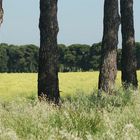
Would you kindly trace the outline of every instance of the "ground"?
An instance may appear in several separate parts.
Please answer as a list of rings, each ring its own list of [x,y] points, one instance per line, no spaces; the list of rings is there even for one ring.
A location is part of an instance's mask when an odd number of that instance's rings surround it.
[[[0,74],[0,140],[139,140],[140,136],[140,91],[134,91],[131,89],[127,90],[123,90],[121,86],[120,79],[120,72],[118,72],[118,76],[116,81],[117,85],[112,95],[107,95],[103,93],[101,97],[97,97],[97,90],[98,72],[80,72],[76,73],[59,73],[61,95],[62,99],[61,106],[57,107],[52,104],[48,104],[45,102],[39,102],[36,97],[37,90],[37,74],[26,74],[22,73],[16,74]],[[140,72],[138,72],[138,78],[140,82]]]

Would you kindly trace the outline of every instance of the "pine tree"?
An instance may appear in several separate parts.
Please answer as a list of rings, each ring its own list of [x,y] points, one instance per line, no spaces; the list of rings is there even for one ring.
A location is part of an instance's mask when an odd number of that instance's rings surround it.
[[[104,5],[104,29],[102,43],[101,57],[101,61],[100,70],[98,87],[101,92],[102,90],[108,93],[110,93],[112,90],[114,86],[117,73],[117,54],[118,36],[118,32],[120,23],[120,19],[118,9],[118,0],[105,0]]]
[[[135,38],[134,24],[133,11],[133,0],[120,0],[121,14],[121,18],[122,30],[121,28],[122,34],[122,81],[123,85],[127,87],[131,85],[133,85],[135,87],[139,86],[138,85],[136,70],[137,68],[136,55]]]
[[[40,33],[40,42],[39,59],[39,63],[38,82],[38,95],[39,97],[43,95],[44,96],[45,95],[49,101],[52,101],[56,103],[56,105],[59,101],[60,96],[59,93],[59,89],[58,70],[58,51],[57,38],[58,30],[57,11],[57,0],[40,0],[40,19],[39,23]]]

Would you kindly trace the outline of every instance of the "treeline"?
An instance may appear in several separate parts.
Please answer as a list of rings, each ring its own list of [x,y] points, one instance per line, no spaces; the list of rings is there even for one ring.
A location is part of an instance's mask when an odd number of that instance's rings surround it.
[[[34,45],[29,45],[19,46],[4,44],[0,44],[0,72],[37,72],[38,66],[38,58],[39,58],[38,54],[39,48]]]
[[[91,46],[87,45],[75,44],[68,46],[61,44],[59,46],[59,71],[63,72],[76,71],[88,71],[99,70],[100,61],[101,53],[101,43],[96,43]],[[0,72],[37,72],[38,70],[39,49],[37,46],[33,45],[24,45],[20,46],[4,44],[5,43],[1,44],[0,45]],[[136,43],[136,52],[138,67],[139,70],[140,68],[140,43]],[[121,69],[121,49],[118,49],[117,65],[119,70]]]

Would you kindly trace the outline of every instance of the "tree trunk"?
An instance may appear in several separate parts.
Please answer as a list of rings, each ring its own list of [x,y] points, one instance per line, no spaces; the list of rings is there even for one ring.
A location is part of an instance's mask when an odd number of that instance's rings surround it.
[[[135,39],[134,27],[133,10],[133,0],[120,0],[121,9],[121,13],[122,35],[122,84],[126,87],[133,85],[135,87],[139,86],[138,85],[136,70],[137,69],[136,56]]]
[[[4,1],[0,0],[0,27],[3,21],[3,12],[4,14],[3,10],[2,3]]]
[[[114,86],[117,73],[117,54],[118,36],[118,32],[120,23],[120,19],[118,11],[118,0],[105,0],[104,7],[104,29],[102,43],[102,44],[101,63],[100,68],[99,80],[98,87],[101,92],[102,90],[108,93],[110,93],[112,90]]]
[[[58,30],[57,11],[57,0],[40,0],[40,20],[39,24],[40,32],[40,40],[39,59],[39,63],[38,82],[38,95],[39,97],[44,96],[50,101],[54,102],[57,104],[59,101],[60,96],[59,93],[59,89],[58,70],[58,53],[57,38]]]

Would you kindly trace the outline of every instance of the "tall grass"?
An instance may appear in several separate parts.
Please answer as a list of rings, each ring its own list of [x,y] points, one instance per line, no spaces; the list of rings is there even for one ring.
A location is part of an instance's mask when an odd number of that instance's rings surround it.
[[[93,94],[87,95],[84,93],[78,93],[72,97],[63,97],[61,107],[57,107],[52,104],[48,104],[45,102],[38,102],[37,99],[32,97],[28,98],[19,98],[12,101],[1,101],[0,106],[0,140],[130,140],[138,140],[140,137],[140,96],[138,93],[136,94],[131,90],[124,91],[123,89],[115,90],[115,94],[109,96],[104,94],[98,98],[95,90]]]

